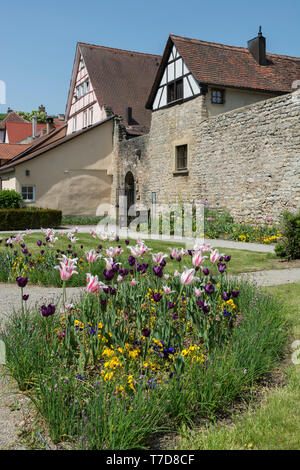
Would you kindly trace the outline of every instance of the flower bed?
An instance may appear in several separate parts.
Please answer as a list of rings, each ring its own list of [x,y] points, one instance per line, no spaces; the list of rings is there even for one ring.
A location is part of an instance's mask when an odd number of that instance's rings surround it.
[[[186,253],[175,248],[170,249],[170,253],[152,253],[141,239],[129,249],[130,255],[125,257],[118,239],[103,253],[101,248],[86,253],[89,270],[86,274],[86,295],[77,304],[66,304],[66,288],[80,271],[80,260],[61,253],[55,271],[61,280],[63,291],[62,305],[41,305],[35,312],[28,312],[26,306],[27,277],[17,276],[23,310],[12,316],[1,336],[7,347],[7,366],[22,390],[27,390],[48,425],[51,437],[55,442],[67,440],[80,449],[125,449],[149,446],[149,437],[159,431],[171,429],[186,420],[190,421],[199,416],[211,416],[226,408],[234,399],[244,393],[258,377],[271,371],[281,355],[286,339],[285,325],[276,303],[256,293],[254,288],[246,284],[238,286],[226,277],[226,266],[231,258],[206,245],[198,246]],[[191,256],[193,268],[182,267],[171,275],[167,271],[168,264],[185,256]],[[55,236],[50,231],[45,234],[47,238]],[[145,264],[145,254],[151,257]]]

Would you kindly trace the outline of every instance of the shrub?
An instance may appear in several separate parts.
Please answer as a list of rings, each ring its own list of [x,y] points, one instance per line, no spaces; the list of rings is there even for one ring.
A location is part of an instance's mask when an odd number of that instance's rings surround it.
[[[21,209],[0,209],[0,230],[3,231],[19,230],[32,229],[38,229],[42,227],[57,227],[61,225],[62,216],[62,212],[58,210],[48,209],[37,209],[33,210]]]
[[[275,247],[275,251],[277,256],[291,260],[292,259],[300,259],[300,211],[296,214],[286,211],[284,211],[281,218],[281,226],[282,238],[279,244]]]
[[[19,208],[22,200],[22,198],[21,194],[14,190],[0,190],[0,209],[13,208]]]

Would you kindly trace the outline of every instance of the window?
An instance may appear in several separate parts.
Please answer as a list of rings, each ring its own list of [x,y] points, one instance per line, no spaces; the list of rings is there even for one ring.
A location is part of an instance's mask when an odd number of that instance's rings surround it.
[[[35,200],[35,186],[22,186],[21,191],[22,197],[24,202],[34,202]]]
[[[87,127],[87,111],[85,111],[83,115],[83,127]]]
[[[179,79],[175,81],[169,84],[168,83],[167,92],[167,103],[178,100],[183,98],[183,80],[181,79]]]
[[[89,111],[89,125],[92,125],[93,123],[93,108],[90,108]]]
[[[80,71],[83,67],[84,69],[84,62],[81,58],[79,65],[79,69]]]
[[[211,102],[214,104],[223,104],[224,102],[224,90],[218,89],[212,89],[211,92]]]
[[[176,171],[187,170],[187,145],[181,145],[176,147]]]
[[[77,116],[74,116],[73,121],[73,132],[77,130]]]

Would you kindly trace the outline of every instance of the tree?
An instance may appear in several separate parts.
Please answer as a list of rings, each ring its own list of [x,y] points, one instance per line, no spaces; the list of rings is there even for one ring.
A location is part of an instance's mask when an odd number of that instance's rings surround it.
[[[36,116],[37,118],[37,122],[40,123],[45,123],[46,121],[47,114],[46,111],[42,111],[41,109],[37,110],[33,110],[32,112],[28,112],[18,111],[17,113],[22,117],[27,120],[27,121],[32,122],[33,117]],[[41,105],[40,108],[42,108]]]

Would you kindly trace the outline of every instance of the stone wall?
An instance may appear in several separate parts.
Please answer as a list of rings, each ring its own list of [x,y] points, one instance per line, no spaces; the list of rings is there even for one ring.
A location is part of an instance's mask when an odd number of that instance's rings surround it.
[[[163,203],[176,200],[193,200],[199,202],[205,199],[212,207],[227,208],[237,220],[262,222],[267,216],[277,220],[283,209],[294,210],[300,207],[300,90],[296,92],[256,103],[208,119],[204,96],[161,110],[153,112],[150,135],[119,143],[119,179],[124,179],[126,171],[131,170],[137,180],[137,194],[141,201],[150,207],[151,193],[156,192],[157,203]],[[175,146],[188,144],[188,173],[175,173]],[[140,156],[136,155],[138,149],[142,150]]]

